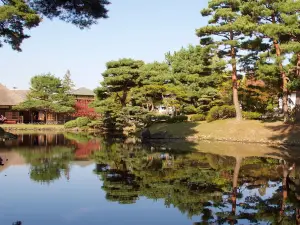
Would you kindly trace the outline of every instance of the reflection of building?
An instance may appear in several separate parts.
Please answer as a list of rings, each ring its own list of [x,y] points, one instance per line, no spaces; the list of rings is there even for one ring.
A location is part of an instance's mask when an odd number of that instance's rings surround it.
[[[3,160],[4,165],[2,166],[0,166],[0,173],[11,166],[17,166],[24,165],[25,163],[25,159],[19,153],[12,151],[1,150],[0,152],[0,156]]]
[[[95,140],[90,140],[86,143],[76,143],[75,159],[78,160],[84,160],[89,159],[93,152],[100,150],[100,145],[99,141]]]
[[[62,113],[58,113],[46,112],[42,110],[18,111],[12,109],[12,107],[17,105],[25,101],[29,90],[11,90],[1,84],[0,85],[0,116],[3,115],[8,119],[4,122],[7,123],[63,123],[72,118]],[[80,89],[73,90],[70,94],[74,96],[76,101],[75,108],[76,111],[73,115],[73,117],[88,116],[95,116],[94,109],[89,107],[89,105],[95,98],[94,92],[86,88],[78,88]]]

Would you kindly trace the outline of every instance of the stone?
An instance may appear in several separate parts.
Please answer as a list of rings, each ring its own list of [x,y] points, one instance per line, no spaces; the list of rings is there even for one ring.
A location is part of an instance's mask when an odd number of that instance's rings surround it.
[[[147,129],[144,129],[141,133],[141,138],[144,139],[150,139],[151,138],[151,134],[150,130],[146,128]]]

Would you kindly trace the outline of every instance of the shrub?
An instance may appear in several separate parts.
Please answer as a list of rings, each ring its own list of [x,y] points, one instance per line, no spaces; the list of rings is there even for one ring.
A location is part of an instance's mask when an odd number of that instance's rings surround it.
[[[86,126],[90,123],[90,119],[87,117],[80,117],[76,119],[77,125],[77,127],[81,128],[82,127]]]
[[[244,119],[253,120],[257,120],[261,119],[262,114],[258,112],[242,112],[243,116]]]
[[[210,122],[214,121],[214,120],[230,118],[235,117],[236,114],[234,106],[224,105],[222,106],[214,106],[214,107],[210,109],[206,118],[207,121]]]
[[[77,121],[76,120],[72,120],[67,122],[64,124],[64,127],[67,129],[69,129],[77,127]]]
[[[175,116],[168,119],[167,122],[170,123],[183,122],[188,120],[188,117],[184,115],[178,115],[180,116]]]
[[[205,121],[206,120],[206,116],[203,114],[198,114],[191,116],[190,120],[193,121]]]
[[[198,111],[197,110],[193,105],[187,105],[189,106],[185,106],[183,109],[183,113],[189,115],[190,114],[194,114]]]

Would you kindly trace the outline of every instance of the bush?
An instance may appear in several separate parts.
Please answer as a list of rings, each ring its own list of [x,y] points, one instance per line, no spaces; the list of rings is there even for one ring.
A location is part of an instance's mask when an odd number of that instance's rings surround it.
[[[90,119],[87,117],[80,117],[76,119],[77,125],[77,127],[81,128],[82,127],[86,126],[90,123]]]
[[[77,121],[76,120],[72,120],[67,122],[64,124],[64,127],[67,129],[69,129],[77,127]]]
[[[244,119],[253,120],[257,120],[261,119],[262,114],[258,112],[242,112],[243,116]]]
[[[191,116],[190,120],[193,121],[205,121],[206,120],[206,116],[203,114],[198,114]]]
[[[184,115],[178,115],[180,116],[175,116],[168,119],[167,121],[168,123],[172,123],[183,122],[188,120],[188,117]]]
[[[222,119],[231,118],[235,117],[236,114],[234,106],[224,105],[222,106],[215,106],[209,110],[206,120],[209,122],[213,122],[211,121]]]
[[[183,113],[189,115],[190,114],[194,114],[198,111],[197,110],[193,105],[187,105],[189,106],[185,106],[183,109]]]

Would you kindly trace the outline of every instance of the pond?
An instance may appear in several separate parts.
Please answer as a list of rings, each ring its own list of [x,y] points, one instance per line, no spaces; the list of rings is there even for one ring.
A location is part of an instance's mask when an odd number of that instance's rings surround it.
[[[106,139],[89,134],[73,134],[39,133],[37,134],[18,134],[17,140],[0,141],[0,154],[3,164],[0,168],[0,225],[18,224],[27,225],[71,225],[156,224],[186,224],[190,225],[205,224],[300,224],[300,148],[281,148],[250,144],[207,142],[194,143],[184,142],[154,142],[141,144],[134,139],[120,140]]]

